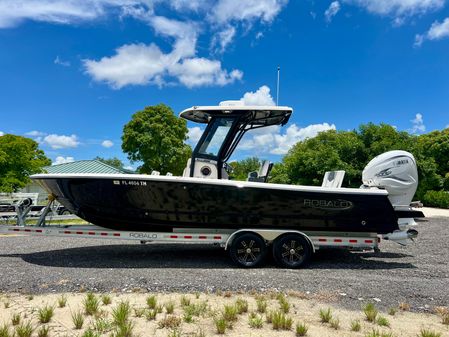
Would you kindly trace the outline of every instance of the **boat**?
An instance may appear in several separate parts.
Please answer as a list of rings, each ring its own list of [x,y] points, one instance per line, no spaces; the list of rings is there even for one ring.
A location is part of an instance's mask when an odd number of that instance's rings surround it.
[[[259,172],[250,173],[247,181],[229,180],[230,167],[227,163],[243,136],[251,130],[277,125],[285,125],[293,112],[293,108],[282,106],[242,106],[228,102],[224,105],[214,106],[194,106],[181,112],[180,117],[196,123],[206,124],[205,129],[188,162],[182,176],[161,175],[156,172],[148,175],[142,174],[36,174],[31,177],[72,213],[97,226],[120,231],[157,232],[170,232],[181,229],[208,229],[237,230],[245,228],[294,230],[305,232],[331,232],[374,233],[388,235],[400,233],[408,238],[416,236],[417,232],[408,228],[414,219],[424,217],[423,213],[410,207],[418,182],[416,162],[412,154],[404,151],[391,151],[374,158],[363,171],[363,185],[359,188],[341,188],[342,171],[329,172],[322,186],[305,186],[267,183],[271,165],[265,163]]]

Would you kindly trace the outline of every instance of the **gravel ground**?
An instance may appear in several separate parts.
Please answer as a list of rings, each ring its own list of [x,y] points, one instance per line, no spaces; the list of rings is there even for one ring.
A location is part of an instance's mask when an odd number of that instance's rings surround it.
[[[414,311],[424,311],[434,306],[449,306],[449,218],[431,218],[428,222],[419,224],[420,235],[416,243],[405,247],[384,240],[380,253],[364,252],[351,252],[340,250],[325,250],[317,252],[306,269],[296,270],[287,270],[274,267],[272,263],[260,269],[241,269],[234,266],[224,250],[218,247],[198,245],[152,244],[142,245],[135,243],[119,244],[115,241],[88,239],[69,239],[38,237],[0,236],[0,291],[41,293],[78,291],[82,288],[94,291],[132,291],[138,288],[161,292],[170,291],[190,292],[194,291],[241,290],[253,290],[262,291],[272,289],[297,291],[306,293],[309,297],[334,301],[346,308],[359,309],[361,300],[375,300],[381,308],[396,305],[400,302],[409,303]]]

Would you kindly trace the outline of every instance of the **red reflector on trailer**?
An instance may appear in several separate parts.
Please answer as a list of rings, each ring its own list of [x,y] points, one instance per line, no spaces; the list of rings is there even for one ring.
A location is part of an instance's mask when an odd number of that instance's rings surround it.
[[[365,243],[373,243],[373,240],[365,240]]]
[[[23,231],[27,232],[31,232],[31,230],[30,229],[26,229]]]
[[[17,231],[16,232],[20,231],[20,229],[13,229],[13,231]]]
[[[95,235],[95,232],[88,232],[88,235]]]
[[[325,242],[328,240],[326,239],[321,238],[317,241],[321,242]]]
[[[71,234],[71,231],[65,231],[62,233],[67,234]]]
[[[215,241],[216,240],[220,240],[221,238],[221,236],[214,236]]]
[[[37,233],[42,233],[44,231],[40,230],[36,230]]]
[[[178,236],[176,235],[170,235],[170,238],[178,238]]]
[[[200,236],[197,238],[202,239],[207,239],[207,237],[205,236]]]
[[[76,232],[76,234],[78,234],[82,235],[84,233],[82,232]]]
[[[342,239],[334,239],[334,242],[342,242]]]
[[[351,239],[348,241],[351,243],[357,243],[357,240]]]
[[[189,236],[184,236],[185,239],[192,239],[192,236],[191,236],[187,235]]]
[[[114,234],[112,235],[117,237],[121,235],[120,233],[112,233]]]
[[[108,234],[109,233],[105,233],[103,232],[99,234],[102,236],[107,236]]]

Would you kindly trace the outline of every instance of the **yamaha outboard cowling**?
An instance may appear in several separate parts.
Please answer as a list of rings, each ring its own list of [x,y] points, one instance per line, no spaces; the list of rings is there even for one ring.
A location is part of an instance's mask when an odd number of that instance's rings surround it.
[[[413,155],[409,152],[398,150],[383,153],[376,157],[369,162],[363,171],[362,176],[364,187],[375,187],[387,190],[389,194],[389,199],[393,206],[409,206],[416,191],[418,183],[418,175],[416,161]]]

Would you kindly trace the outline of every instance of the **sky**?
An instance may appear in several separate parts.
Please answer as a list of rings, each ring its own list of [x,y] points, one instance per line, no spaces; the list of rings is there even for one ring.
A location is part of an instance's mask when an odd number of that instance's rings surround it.
[[[295,110],[288,126],[257,130],[246,135],[233,160],[255,155],[278,162],[296,142],[328,129],[351,130],[364,123],[387,123],[410,133],[419,134],[449,127],[449,0],[238,0],[0,0],[0,135],[11,133],[35,139],[53,163],[102,157],[118,157],[131,169],[139,163],[130,163],[120,149],[122,130],[133,114],[146,106],[163,103],[171,107],[176,114],[189,106],[216,105],[225,100],[240,100],[242,104],[276,105],[277,68],[280,67],[279,105],[291,106]],[[195,144],[201,134],[200,126],[189,123],[189,144]]]

